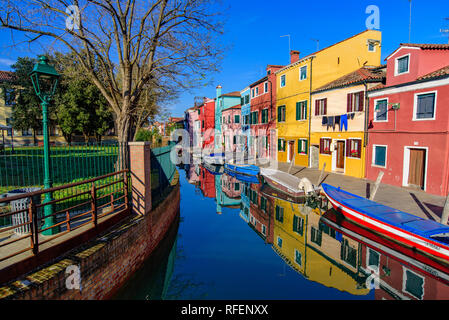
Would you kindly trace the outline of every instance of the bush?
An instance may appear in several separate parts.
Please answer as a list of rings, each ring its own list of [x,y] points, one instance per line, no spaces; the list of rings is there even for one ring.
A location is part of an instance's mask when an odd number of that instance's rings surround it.
[[[151,132],[148,130],[142,128],[140,129],[139,129],[136,135],[136,141],[151,141],[152,139],[152,132]]]

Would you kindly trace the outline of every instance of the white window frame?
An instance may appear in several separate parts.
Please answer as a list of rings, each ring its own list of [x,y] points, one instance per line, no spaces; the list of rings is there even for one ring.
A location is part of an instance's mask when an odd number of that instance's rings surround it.
[[[433,91],[425,92],[414,93],[414,97],[413,116],[412,121],[431,121],[436,119],[437,98],[438,91],[436,90]],[[433,118],[428,118],[420,119],[416,118],[418,96],[427,94],[431,94],[433,93],[435,94],[434,105],[434,111]]]
[[[377,274],[381,273],[380,272],[380,264],[381,254],[377,251],[370,248],[368,248],[368,251],[366,257],[366,265],[368,270],[373,271]],[[372,265],[369,265],[369,261],[370,253],[373,252],[379,256],[379,262],[378,264],[374,269]]]
[[[410,73],[410,60],[411,54],[410,53],[403,55],[396,58],[395,59],[395,76],[403,75],[406,74]],[[405,72],[399,73],[398,70],[398,63],[399,59],[406,57],[407,55],[408,57],[408,64],[407,71]]]
[[[282,141],[282,145],[285,147],[282,149],[286,149],[285,146],[285,138],[279,138],[278,140]],[[286,150],[278,150],[278,152],[286,152]]]
[[[251,98],[254,98],[255,96],[255,88],[251,89]]]
[[[308,72],[307,67],[307,65],[303,65],[305,66],[301,66],[299,69],[299,81],[302,81],[307,80],[307,70]],[[301,79],[302,69],[305,68],[306,70],[306,75],[304,79]]]
[[[402,288],[402,292],[406,293],[422,301],[425,295],[425,277],[417,273],[410,269],[403,266]],[[416,296],[412,293],[407,291],[406,288],[406,271],[408,271],[421,278],[423,281],[422,289],[423,293],[422,297],[418,297]]]
[[[280,76],[280,88],[282,88],[286,86],[286,75],[284,74]],[[282,85],[282,78],[284,78],[284,85]]]
[[[262,225],[261,232],[263,235],[266,235],[266,227],[263,223]]]
[[[279,248],[282,248],[283,243],[283,239],[282,238],[278,236],[277,239],[276,243]],[[279,239],[280,241],[280,246],[279,243]]]
[[[304,100],[298,101],[298,103],[301,103],[306,102],[308,105],[308,99],[306,99]],[[307,118],[302,118],[295,121],[305,121],[309,118],[305,117]],[[306,114],[308,110],[307,111],[308,106],[306,104]],[[301,113],[302,115],[302,112]]]
[[[256,96],[259,96],[259,87],[257,87],[256,86],[255,91]]]
[[[302,260],[303,256],[302,253],[297,249],[295,247],[294,252],[294,262],[301,267],[302,267],[302,262],[303,258]],[[300,261],[300,262],[299,264],[296,260],[296,253],[298,252],[301,258]]]
[[[262,111],[261,114],[261,124],[267,124],[269,119],[268,114],[268,108],[265,108],[260,111]],[[267,121],[265,122],[262,121],[262,117],[264,109],[265,110],[267,110]]]
[[[325,112],[324,114],[324,102],[325,100],[327,104],[327,97],[323,98],[317,99],[315,101],[315,105],[317,100],[319,102],[319,106],[318,108],[319,114],[315,117],[322,116],[326,116]],[[323,111],[322,109],[323,107]],[[323,112],[321,112],[322,110]]]
[[[388,122],[388,108],[389,98],[387,97],[385,98],[375,99],[374,102],[374,117],[373,122]],[[386,120],[377,120],[377,115],[376,106],[378,101],[382,101],[383,100],[387,100],[387,105]]]
[[[305,141],[307,146],[307,143],[308,139],[302,138],[297,139],[299,140],[301,144],[301,150],[302,148],[303,144]],[[297,154],[303,155],[307,155],[307,148],[305,148],[305,152],[298,152]]]
[[[320,141],[321,139],[325,139],[330,140],[329,144],[329,148],[330,152],[329,154],[325,153],[320,153],[319,151],[319,155],[322,156],[331,156],[332,158],[331,144],[332,146],[333,140],[332,138],[327,136],[328,137],[320,137]]]
[[[268,81],[264,82],[264,93],[267,93],[268,91],[268,82],[266,82]]]
[[[424,187],[423,191],[426,191],[427,189],[428,167],[429,147],[425,146],[404,146],[404,150],[403,155],[404,155],[403,164],[403,177],[402,186],[409,186],[408,183],[408,179],[410,167],[410,149],[421,149],[426,151],[425,164],[424,172],[425,170],[423,185],[424,183]]]
[[[373,144],[372,155],[372,161],[371,166],[374,167],[383,168],[387,168],[388,150],[388,145],[385,145]],[[386,148],[385,157],[385,166],[376,165],[375,162],[375,148],[377,147],[384,147]]]
[[[376,52],[376,43],[371,41],[368,41],[367,45],[368,49],[368,52]],[[374,50],[370,50],[370,45],[372,45],[373,49]]]

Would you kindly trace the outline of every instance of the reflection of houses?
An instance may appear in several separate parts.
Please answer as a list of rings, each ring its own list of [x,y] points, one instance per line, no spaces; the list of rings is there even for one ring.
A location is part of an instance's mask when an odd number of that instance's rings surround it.
[[[193,184],[195,185],[199,184],[200,179],[198,175],[197,170],[195,165],[186,165],[185,170],[187,179],[189,183],[189,184]]]
[[[428,273],[416,266],[411,258],[412,263],[405,263],[383,253],[376,248],[362,244],[362,266],[364,271],[368,274],[372,274],[379,275],[377,289],[375,286],[375,300],[382,300],[386,299],[403,300],[444,300],[449,299],[449,289],[448,282],[444,282],[435,278],[432,274],[439,274],[433,270]],[[424,268],[431,270],[428,266],[424,265]],[[448,275],[445,276],[447,281]]]
[[[199,181],[199,185],[202,192],[205,197],[211,198],[215,198],[216,196],[215,180],[215,176],[206,169],[203,167],[200,168]]]
[[[241,203],[240,212],[240,216],[245,222],[249,222],[250,208],[250,201],[249,197],[250,195],[250,188],[251,184],[242,182]]]
[[[302,274],[308,279],[339,290],[348,292],[354,295],[366,295],[369,291],[364,285],[366,276],[360,272],[359,258],[361,253],[358,243],[319,222],[320,217],[317,211],[305,210],[303,206],[279,199],[275,199],[274,204],[274,231],[273,248],[284,260],[288,264],[296,271]]]
[[[220,175],[216,175],[215,178],[216,200],[217,208],[217,214],[222,214],[222,207],[236,208],[240,208],[241,199],[240,196],[240,185],[236,179],[225,174]],[[238,184],[238,190],[232,190],[237,188]]]
[[[249,223],[264,240],[268,243],[273,243],[274,217],[273,212],[274,202],[274,198],[261,194],[260,190],[262,185],[258,184],[252,184],[249,190],[250,211],[249,218]]]

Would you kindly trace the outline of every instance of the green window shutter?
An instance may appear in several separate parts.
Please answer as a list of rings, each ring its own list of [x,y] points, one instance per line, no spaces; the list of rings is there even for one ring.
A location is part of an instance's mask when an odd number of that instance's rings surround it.
[[[298,227],[297,229],[298,221],[298,216],[294,215],[293,218],[293,230],[294,232],[298,232]]]
[[[300,120],[301,118],[301,106],[300,102],[296,102],[296,120]]]
[[[308,154],[308,142],[309,141],[305,140],[305,151],[304,149],[305,154]]]
[[[301,140],[298,140],[298,144],[297,142],[298,146],[298,153],[301,153],[302,149],[301,151]]]
[[[304,104],[304,115],[303,119],[307,119],[307,101],[305,101]]]
[[[278,151],[281,151],[281,139],[278,139]]]

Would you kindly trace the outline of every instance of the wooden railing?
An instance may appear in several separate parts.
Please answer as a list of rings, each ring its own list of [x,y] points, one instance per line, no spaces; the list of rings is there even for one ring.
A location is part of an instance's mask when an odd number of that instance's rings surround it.
[[[78,182],[39,191],[12,196],[0,199],[0,204],[10,204],[6,211],[0,214],[0,218],[15,217],[21,216],[22,222],[0,228],[0,262],[30,250],[34,255],[38,254],[41,246],[55,239],[81,228],[96,228],[99,222],[103,218],[129,209],[129,196],[128,169],[120,171]],[[11,202],[21,200],[28,203],[25,207],[14,211]],[[46,193],[52,193],[56,198],[46,203],[40,201]],[[51,215],[44,216],[44,207],[52,205],[54,209]],[[40,226],[48,219],[53,219],[55,223],[44,228]],[[42,235],[51,229],[58,231],[51,235]],[[66,189],[70,189],[72,194],[67,195]],[[15,222],[21,219],[14,218]],[[20,228],[22,232],[16,233]]]

